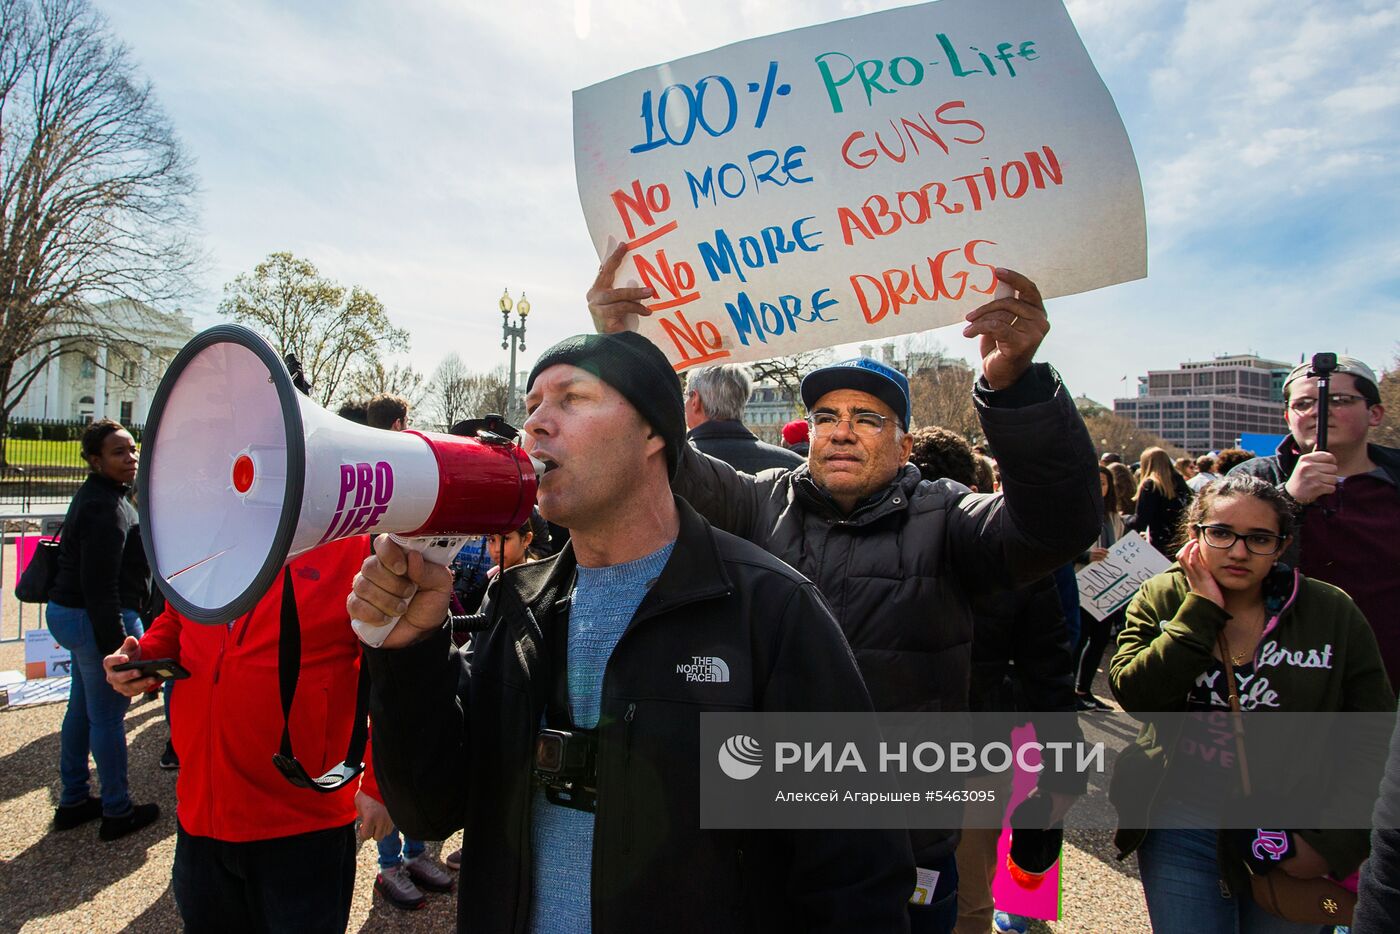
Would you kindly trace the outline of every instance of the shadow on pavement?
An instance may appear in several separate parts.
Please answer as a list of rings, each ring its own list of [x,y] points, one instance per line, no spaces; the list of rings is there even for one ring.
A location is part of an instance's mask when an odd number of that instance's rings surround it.
[[[95,899],[106,887],[123,879],[150,859],[149,849],[176,832],[173,784],[160,781],[157,761],[165,746],[166,730],[156,725],[129,739],[129,769],[133,798],[138,804],[158,799],[162,806],[160,817],[155,824],[113,842],[98,841],[99,820],[61,833],[50,831],[6,864],[0,876],[0,904],[4,919],[1,930],[18,930],[28,922],[69,911]],[[51,786],[51,800],[56,800],[58,780],[58,738],[56,733],[29,744],[0,761],[0,796],[9,799],[38,787]],[[45,776],[22,789],[5,784],[14,771],[11,767],[18,756],[46,756],[52,767],[35,772],[32,765],[20,771]],[[159,704],[152,704],[127,717],[128,729],[162,712]],[[168,920],[162,929],[172,929]]]

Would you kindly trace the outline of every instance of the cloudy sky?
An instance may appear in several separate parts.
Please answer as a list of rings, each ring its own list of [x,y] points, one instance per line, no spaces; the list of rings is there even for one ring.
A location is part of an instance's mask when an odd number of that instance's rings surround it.
[[[504,285],[532,300],[528,360],[554,340],[589,327],[581,297],[597,265],[577,200],[572,157],[571,91],[622,73],[748,38],[900,5],[832,0],[672,0],[491,3],[462,0],[327,0],[323,2],[95,0],[138,60],[197,163],[209,265],[204,291],[185,310],[210,325],[224,283],[278,249],[311,258],[329,277],[374,291],[413,339],[409,360],[426,372],[451,350],[481,370],[503,363],[496,301]],[[1133,392],[1138,374],[1219,353],[1251,351],[1287,361],[1323,348],[1356,353],[1376,365],[1388,365],[1400,350],[1400,118],[1400,7],[1391,0],[1068,0],[1070,12],[1123,117],[1142,173],[1148,218],[1149,278],[1050,303],[1054,327],[1041,355],[1058,366],[1072,390],[1106,401]],[[956,327],[933,333],[953,353],[972,354]]]

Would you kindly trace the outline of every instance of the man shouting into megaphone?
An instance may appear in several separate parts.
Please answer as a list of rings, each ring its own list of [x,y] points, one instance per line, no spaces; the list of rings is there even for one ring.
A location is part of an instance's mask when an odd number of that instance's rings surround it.
[[[680,382],[660,349],[635,333],[571,337],[545,352],[528,378],[525,447],[548,467],[537,492],[540,513],[569,530],[572,540],[559,556],[503,571],[489,595],[497,621],[461,653],[444,628],[452,585],[450,572],[380,536],[347,603],[352,618],[374,626],[402,617],[381,648],[365,650],[371,669],[375,768],[387,805],[407,834],[435,840],[464,828],[458,927],[486,931],[630,931],[681,930],[904,931],[915,874],[907,834],[901,831],[743,832],[701,829],[698,810],[700,712],[711,710],[870,711],[871,704],[842,633],[816,589],[796,572],[753,545],[713,528],[670,490],[686,433]],[[728,678],[690,679],[676,665],[699,656],[721,661]]]

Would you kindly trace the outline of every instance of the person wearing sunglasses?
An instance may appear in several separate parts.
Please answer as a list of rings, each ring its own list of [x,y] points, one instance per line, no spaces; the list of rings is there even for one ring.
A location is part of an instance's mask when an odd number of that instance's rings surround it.
[[[1121,756],[1112,781],[1117,791],[1136,770],[1123,765],[1130,756],[1147,772],[1148,823],[1158,828],[1215,827],[1229,800],[1202,791],[1246,784],[1236,758],[1206,755],[1218,751],[1213,720],[1187,718],[1176,740],[1163,739],[1167,728],[1151,726],[1150,715],[1159,712],[1227,713],[1236,698],[1243,712],[1394,711],[1396,702],[1371,629],[1353,601],[1337,587],[1307,577],[1278,561],[1293,535],[1293,505],[1277,487],[1255,477],[1232,475],[1200,491],[1184,518],[1177,564],[1145,582],[1127,609],[1127,621],[1109,670],[1112,690],[1126,712],[1149,715],[1137,745]],[[1299,934],[1319,928],[1286,921],[1264,911],[1251,897],[1247,866],[1231,844],[1218,848],[1220,832],[1212,829],[1120,829],[1115,839],[1123,857],[1135,851],[1153,930],[1159,934]],[[1270,848],[1278,869],[1297,879],[1328,877],[1355,890],[1355,872],[1370,851],[1367,829],[1287,829],[1283,845]],[[1285,773],[1254,770],[1253,786],[1267,785],[1271,793],[1315,786],[1325,754],[1299,757]],[[1379,775],[1368,776],[1359,769],[1349,778],[1374,791]],[[1232,672],[1237,686],[1231,691],[1227,672]]]
[[[1325,450],[1318,450],[1318,377],[1309,375],[1312,365],[1305,363],[1294,368],[1283,383],[1284,415],[1289,431],[1273,455],[1252,459],[1234,469],[1233,473],[1256,476],[1278,486],[1301,507],[1299,532],[1285,559],[1307,575],[1339,586],[1353,598],[1375,631],[1391,682],[1400,683],[1400,516],[1400,450],[1370,443],[1370,433],[1382,424],[1385,416],[1375,371],[1355,357],[1340,354],[1328,388],[1328,426]]]

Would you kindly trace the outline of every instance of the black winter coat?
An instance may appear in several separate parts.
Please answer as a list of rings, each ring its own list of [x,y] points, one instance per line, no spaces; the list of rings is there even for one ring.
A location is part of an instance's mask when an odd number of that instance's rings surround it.
[[[725,462],[744,473],[757,474],[763,470],[775,468],[790,469],[805,463],[803,457],[791,451],[761,441],[739,421],[725,420],[710,420],[689,431],[688,437],[700,451]]]
[[[906,833],[898,831],[731,831],[700,828],[699,759],[715,752],[699,748],[700,713],[707,711],[868,711],[871,705],[845,640],[817,590],[790,568],[748,543],[713,529],[679,499],[681,525],[673,555],[642,602],[606,665],[598,730],[598,795],[592,867],[592,929],[601,933],[670,931],[841,932],[907,931],[907,902],[916,881]],[[458,929],[504,934],[526,930],[531,891],[532,748],[552,685],[547,641],[574,585],[575,561],[571,544],[557,557],[509,569],[491,589],[501,615],[496,625],[476,636],[469,656],[454,648],[445,632],[399,651],[366,649],[372,673],[373,756],[377,779],[396,824],[413,838],[440,839],[464,827]],[[718,656],[728,662],[730,681],[722,683],[689,683],[676,669],[695,656]]]
[[[1132,527],[1138,531],[1148,533],[1150,543],[1169,560],[1174,556],[1179,524],[1192,495],[1190,488],[1179,474],[1173,473],[1174,490],[1169,497],[1154,485],[1143,485],[1139,493]]]
[[[686,446],[675,482],[676,491],[717,526],[756,542],[820,586],[852,647],[877,711],[967,710],[973,622],[968,595],[1007,588],[1039,578],[1081,553],[1098,535],[1103,507],[1094,448],[1071,398],[1050,366],[1036,363],[1015,386],[992,392],[981,379],[973,395],[989,444],[999,455],[1004,494],[975,494],[948,480],[924,481],[915,465],[904,466],[891,485],[845,516],[814,483],[807,467],[749,477]],[[957,837],[953,830],[914,830],[914,857],[924,866],[951,853]]]
[[[971,712],[1075,713],[1074,663],[1058,589],[1053,577],[1043,577],[1023,587],[972,595],[970,601],[974,619],[970,697]],[[1088,785],[1085,773],[1050,771],[1042,773],[1043,790],[1082,795]],[[1042,741],[1082,742],[1083,732],[1069,717],[1047,719],[1036,726],[1040,732],[1057,731],[1055,735],[1039,735]],[[1007,720],[1013,725],[1026,719],[1013,716]]]
[[[50,595],[51,601],[66,607],[87,610],[98,646],[104,655],[115,652],[126,638],[121,615],[121,609],[143,610],[150,600],[151,576],[140,533],[137,510],[126,498],[130,488],[92,472],[80,487],[69,506],[60,537],[57,560],[58,568]]]
[[[1357,934],[1382,934],[1391,930],[1400,913],[1400,716],[1398,718],[1373,815],[1370,857],[1361,865],[1357,904],[1351,930]]]

